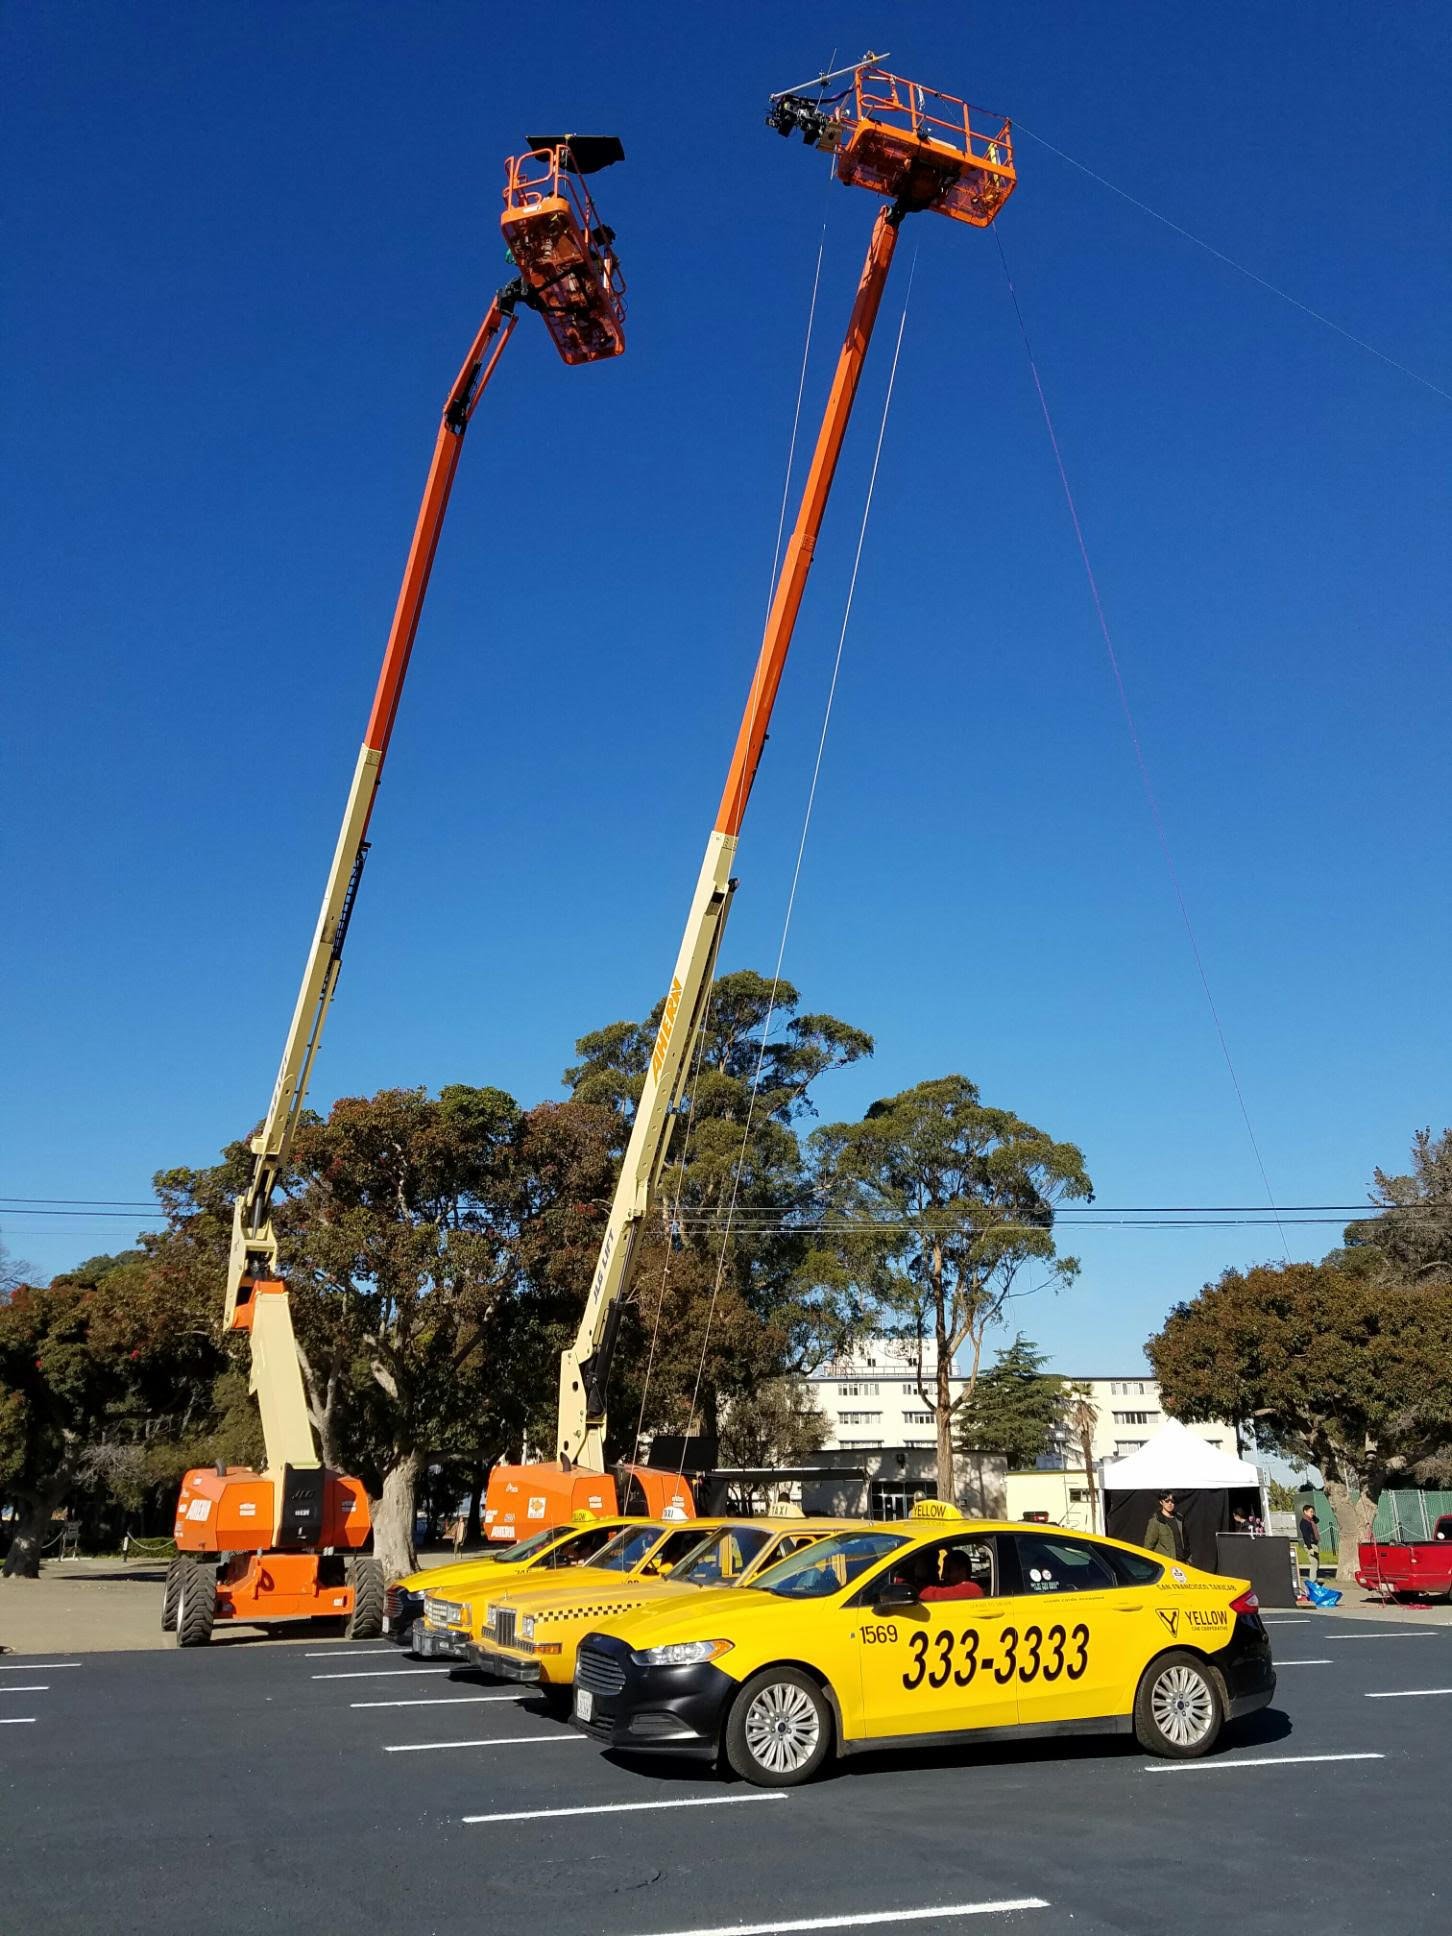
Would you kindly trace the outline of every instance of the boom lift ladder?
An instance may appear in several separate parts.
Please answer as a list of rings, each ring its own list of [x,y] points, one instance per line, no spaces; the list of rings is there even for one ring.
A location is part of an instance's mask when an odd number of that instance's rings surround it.
[[[174,1525],[178,1558],[168,1573],[163,1620],[182,1646],[206,1643],[215,1621],[344,1616],[360,1638],[381,1631],[384,1583],[378,1563],[360,1552],[372,1530],[362,1482],[321,1465],[309,1417],[272,1212],[274,1195],[287,1169],[341,962],[368,847],[368,829],[466,431],[512,334],[519,304],[538,312],[567,365],[606,360],[624,350],[624,287],[609,231],[600,222],[582,177],[624,157],[614,137],[532,138],[527,152],[507,162],[501,228],[518,274],[494,296],[445,403],[379,677],[271,1101],[253,1147],[253,1175],[236,1201],[226,1289],[225,1325],[251,1338],[251,1390],[258,1401],[267,1460],[264,1472],[225,1466],[194,1470],[184,1476]]]
[[[911,212],[930,211],[982,228],[990,225],[1016,184],[1009,123],[981,124],[965,102],[890,74],[874,56],[815,85],[850,74],[849,85],[831,102],[793,90],[771,97],[767,125],[835,154],[838,179],[891,198],[878,214],[774,596],[718,812],[706,849],[576,1340],[562,1353],[556,1462],[493,1469],[486,1501],[489,1538],[503,1540],[567,1519],[580,1504],[609,1512],[620,1509],[604,1465],[608,1375],[621,1312],[631,1286],[643,1225],[658,1189],[671,1128],[704,1014],[735,882],[730,871],[901,224]],[[648,1467],[626,1466],[629,1497],[653,1513],[691,1511],[689,1492],[678,1475]]]

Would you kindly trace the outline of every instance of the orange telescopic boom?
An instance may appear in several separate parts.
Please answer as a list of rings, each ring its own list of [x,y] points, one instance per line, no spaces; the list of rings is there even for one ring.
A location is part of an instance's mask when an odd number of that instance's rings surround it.
[[[619,1319],[638,1259],[639,1240],[658,1187],[672,1122],[682,1096],[692,1047],[701,1027],[734,885],[731,868],[902,221],[910,213],[926,209],[981,227],[990,224],[1015,185],[1009,124],[979,126],[965,103],[888,74],[873,56],[849,70],[849,85],[832,101],[791,91],[772,97],[767,124],[835,154],[838,178],[891,198],[878,214],[768,618],[726,782],[697,883],[580,1326],[561,1363],[557,1463],[494,1468],[485,1504],[489,1538],[503,1541],[568,1518],[579,1507],[682,1515],[692,1510],[689,1491],[674,1472],[627,1466],[624,1500],[604,1472],[608,1374]]]
[[[367,835],[465,434],[513,331],[519,305],[536,310],[566,364],[602,361],[624,350],[624,288],[610,230],[602,226],[582,177],[624,157],[614,137],[561,136],[532,139],[528,153],[508,161],[501,228],[518,274],[492,300],[445,404],[372,705],[268,1113],[253,1142],[253,1175],[236,1202],[226,1293],[226,1326],[250,1334],[253,1393],[259,1403],[267,1469],[213,1468],[190,1471],[183,1480],[174,1530],[179,1557],[168,1576],[164,1621],[185,1645],[206,1641],[215,1618],[246,1620],[344,1614],[358,1635],[380,1630],[384,1582],[374,1560],[356,1555],[370,1534],[367,1498],[361,1482],[323,1467],[313,1438],[272,1215],[272,1201],[289,1159],[330,1004],[368,848]],[[220,1574],[190,1556],[231,1554]]]

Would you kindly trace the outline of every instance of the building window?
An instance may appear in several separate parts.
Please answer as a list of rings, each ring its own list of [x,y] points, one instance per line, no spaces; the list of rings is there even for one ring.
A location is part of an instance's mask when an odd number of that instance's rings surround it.
[[[856,1398],[866,1396],[875,1396],[879,1394],[879,1386],[875,1383],[852,1383],[838,1385],[838,1396]]]
[[[1071,1487],[1069,1491],[1069,1499],[1072,1504],[1088,1504],[1092,1496],[1087,1488]]]
[[[1140,1449],[1144,1444],[1145,1440],[1118,1440],[1115,1449],[1117,1457],[1126,1457]]]
[[[843,1411],[839,1417],[839,1422],[844,1425],[873,1425],[879,1423],[882,1415],[880,1411]]]
[[[903,1413],[903,1422],[908,1425],[928,1425],[934,1423],[934,1414],[929,1411],[905,1411]]]
[[[1147,1425],[1151,1423],[1154,1416],[1146,1411],[1114,1411],[1113,1420],[1116,1425]]]

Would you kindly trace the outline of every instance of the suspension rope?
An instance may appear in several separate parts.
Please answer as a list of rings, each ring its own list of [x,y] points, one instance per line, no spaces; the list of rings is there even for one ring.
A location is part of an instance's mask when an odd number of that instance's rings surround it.
[[[1024,134],[1130,204],[1321,325],[1443,399],[1452,401],[1452,393],[1349,330],[1178,223],[1032,130],[1015,116],[1014,131]]]
[[[997,224],[992,229],[1027,358],[1030,373],[1040,406],[1098,624],[1109,661],[1143,789],[1210,1015],[1285,1255],[1289,1263],[1289,1251],[1272,1187],[1210,984],[1157,797],[1150,774],[1053,421]]]
[[[686,1421],[687,1435],[695,1416],[705,1369],[713,1321],[723,1281],[744,1170],[795,905],[835,699],[895,385],[917,263],[916,249],[911,264],[888,378],[835,654],[775,963],[771,990],[749,1093],[747,1115],[733,1171],[732,1188],[724,1222],[690,1410]],[[685,1451],[684,1443],[678,1477],[684,1471]]]

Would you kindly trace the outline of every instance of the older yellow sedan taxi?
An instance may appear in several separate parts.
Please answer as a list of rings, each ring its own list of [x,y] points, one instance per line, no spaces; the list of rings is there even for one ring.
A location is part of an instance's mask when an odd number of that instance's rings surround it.
[[[1166,1562],[1128,1544],[1051,1527],[972,1521],[935,1502],[908,1522],[858,1526],[777,1563],[745,1587],[680,1596],[595,1625],[577,1648],[574,1724],[608,1748],[718,1756],[757,1786],[787,1786],[809,1780],[832,1755],[888,1746],[962,1743],[1010,1736],[1132,1731],[1148,1751],[1175,1759],[1205,1754],[1227,1721],[1265,1706],[1276,1688],[1269,1643],[1249,1583]]]
[[[767,1568],[849,1524],[839,1520],[794,1519],[696,1520],[689,1528],[689,1544],[679,1549],[665,1548],[650,1554],[650,1564],[624,1568],[607,1578],[603,1562],[565,1582],[521,1581],[489,1600],[480,1641],[469,1649],[472,1662],[486,1673],[567,1693],[574,1678],[577,1644],[584,1633],[635,1608],[748,1583]],[[621,1538],[622,1559],[629,1554],[628,1542]]]
[[[509,1546],[406,1576],[390,1584],[385,1601],[385,1630],[415,1658],[465,1660],[468,1635],[464,1604],[471,1593],[486,1586],[496,1594],[525,1575],[559,1579],[563,1571],[588,1564],[620,1531],[640,1522],[618,1517],[603,1518],[581,1510],[569,1526],[552,1528]]]

